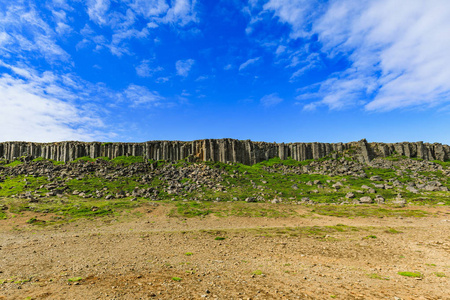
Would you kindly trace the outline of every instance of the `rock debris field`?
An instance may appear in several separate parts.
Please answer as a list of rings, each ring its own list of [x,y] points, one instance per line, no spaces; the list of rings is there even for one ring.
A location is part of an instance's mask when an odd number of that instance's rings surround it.
[[[344,156],[302,161],[272,159],[252,165],[235,163],[149,160],[139,156],[94,159],[83,157],[71,162],[22,158],[0,161],[0,299],[450,299],[450,171],[448,162],[423,160],[394,155],[365,162]]]

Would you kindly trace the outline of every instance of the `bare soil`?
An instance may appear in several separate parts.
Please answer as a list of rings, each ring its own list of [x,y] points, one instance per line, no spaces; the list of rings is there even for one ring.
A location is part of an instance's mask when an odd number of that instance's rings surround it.
[[[450,299],[450,207],[414,207],[431,213],[427,218],[343,218],[313,215],[308,207],[294,206],[301,216],[282,218],[242,217],[218,217],[211,215],[204,218],[180,218],[167,216],[171,206],[161,205],[157,207],[143,207],[120,218],[113,219],[81,220],[61,225],[45,226],[26,223],[30,218],[36,216],[38,220],[46,220],[52,216],[27,213],[0,221],[0,299],[246,299]],[[420,277],[401,276],[397,272],[420,272]]]

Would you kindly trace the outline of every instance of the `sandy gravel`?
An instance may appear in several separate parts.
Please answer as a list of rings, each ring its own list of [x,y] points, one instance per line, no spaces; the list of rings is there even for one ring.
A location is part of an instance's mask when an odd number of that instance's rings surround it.
[[[25,223],[33,214],[26,213],[19,217],[0,221],[0,299],[308,299],[450,299],[450,211],[448,207],[433,208],[419,207],[430,212],[431,216],[424,218],[358,218],[352,219],[312,215],[283,218],[209,217],[184,219],[167,216],[169,208],[163,204],[157,207],[140,208],[141,216],[99,220],[84,220],[58,226],[44,227]],[[398,275],[402,271],[419,272],[423,275],[420,279]],[[310,210],[306,207],[297,206],[297,211],[302,215]],[[36,215],[44,220],[50,215]],[[226,238],[219,241],[216,237]]]

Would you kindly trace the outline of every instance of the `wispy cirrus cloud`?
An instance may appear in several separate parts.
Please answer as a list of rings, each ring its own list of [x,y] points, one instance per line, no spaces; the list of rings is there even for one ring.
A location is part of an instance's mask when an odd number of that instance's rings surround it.
[[[243,63],[239,66],[239,71],[243,70],[249,66],[256,63],[260,60],[260,57],[255,57],[257,58],[253,58],[249,59]]]
[[[86,32],[82,33],[84,40],[78,44],[80,49],[88,45],[91,40],[96,46],[96,50],[100,50],[105,48],[110,50],[112,54],[119,57],[125,54],[130,56],[132,53],[128,46],[128,41],[132,39],[145,40],[150,34],[151,29],[157,28],[161,24],[171,24],[179,27],[183,27],[192,22],[197,22],[196,13],[196,0],[176,0],[172,1],[162,0],[151,0],[153,1],[136,0],[121,2],[111,5],[110,0],[89,0],[86,5],[87,12],[91,21],[102,27],[109,27],[113,30],[111,36],[103,36],[103,39],[94,39],[97,35],[93,33]]]
[[[150,91],[147,87],[131,84],[127,88],[123,93],[125,100],[131,102],[131,107],[135,107],[143,105],[155,107],[162,105],[165,99],[159,93],[155,91]]]
[[[344,70],[334,74],[320,84],[318,91],[306,94],[305,98],[318,99],[306,105],[304,109],[313,109],[320,106],[326,106],[332,109],[340,109],[357,105],[362,106],[368,111],[386,111],[410,107],[432,107],[450,101],[450,69],[441,67],[450,64],[450,40],[443,38],[450,30],[450,7],[445,0],[421,1],[399,1],[393,0],[369,1],[331,1],[327,4],[315,6],[314,10],[308,5],[298,5],[298,1],[280,0],[272,0],[263,6],[266,12],[270,12],[282,22],[291,26],[291,40],[316,34],[321,45],[320,51],[330,60],[346,59],[349,66]],[[313,61],[299,69],[292,75],[292,79],[301,76],[309,70],[320,67],[320,61]]]
[[[57,38],[57,32],[46,22],[40,16],[33,6],[19,3],[6,6],[6,10],[0,13],[0,55],[6,58],[20,54],[21,57],[42,57],[49,62],[62,61],[66,62],[70,60],[70,56],[58,43]]]
[[[67,140],[79,140],[88,141],[113,136],[113,132],[108,132],[103,122],[91,104],[84,106],[79,100],[81,94],[78,90],[86,87],[83,83],[77,82],[69,75],[59,76],[50,72],[39,73],[32,69],[28,69],[11,66],[0,61],[0,66],[10,70],[11,74],[3,73],[0,77],[0,104],[2,108],[0,112],[0,141],[20,140],[40,142],[47,142]]]
[[[282,102],[284,100],[280,97],[279,97],[277,93],[273,93],[273,94],[266,95],[264,96],[260,99],[260,103],[266,108],[275,106]]]

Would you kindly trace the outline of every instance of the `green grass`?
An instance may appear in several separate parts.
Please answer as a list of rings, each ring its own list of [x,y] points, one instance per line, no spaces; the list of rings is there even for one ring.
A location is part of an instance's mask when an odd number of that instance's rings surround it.
[[[120,156],[110,160],[113,162],[117,164],[126,165],[130,165],[136,163],[141,163],[145,162],[144,158],[141,156]]]
[[[227,238],[223,237],[215,237],[215,240],[224,240]]]
[[[254,275],[261,275],[264,273],[260,270],[256,270],[251,273]]]
[[[185,255],[187,256],[191,256],[194,254],[191,252],[186,252]]]
[[[53,221],[49,221],[45,222],[34,217],[26,222],[30,224],[41,225],[48,225],[56,222],[73,221],[82,218],[89,218],[87,219],[117,215],[120,213],[128,209],[136,208],[145,204],[145,202],[141,202],[140,200],[131,202],[126,199],[115,199],[109,200],[88,198],[84,199],[79,197],[71,196],[70,198],[64,199],[60,199],[55,197],[41,198],[39,202],[35,203],[30,203],[25,199],[18,199],[8,198],[0,200],[0,204],[6,204],[9,208],[9,212],[17,214],[26,211],[30,211],[40,213],[53,213],[58,217]]]
[[[369,235],[363,238],[368,239],[375,239],[378,237],[374,235]]]
[[[23,164],[23,162],[19,160],[14,160],[16,161],[13,161],[9,163],[4,165],[6,167],[13,167]]]
[[[182,279],[179,277],[172,277],[172,280],[175,281],[180,282]]]
[[[424,276],[419,272],[398,272],[399,275],[408,277],[417,278],[421,278]]]
[[[243,217],[256,217],[279,218],[283,218],[293,216],[298,216],[298,213],[292,208],[288,206],[282,206],[282,205],[267,207],[267,205],[257,203],[235,202],[230,202],[216,203],[207,201],[199,202],[189,201],[191,202],[179,202],[175,204],[176,208],[170,211],[169,216],[176,217],[185,217],[189,218],[198,217],[204,217],[211,214],[220,217],[228,217],[232,216]]]
[[[81,157],[74,160],[73,163],[77,163],[81,161],[90,162],[94,162],[95,160],[93,158],[86,156],[82,157]]]
[[[66,182],[67,187],[69,192],[76,190],[83,192],[87,194],[95,194],[96,191],[101,191],[105,188],[107,189],[107,193],[115,194],[122,191],[125,192],[132,192],[136,187],[141,188],[145,186],[137,181],[140,179],[136,176],[132,177],[120,177],[116,179],[111,180],[99,177],[93,175],[89,175],[81,179],[72,179]]]
[[[40,186],[47,184],[48,182],[47,178],[43,177],[35,177],[22,175],[18,175],[20,176],[14,177],[9,176],[2,182],[0,182],[0,197],[8,197],[12,195],[23,193],[26,191],[31,191],[38,190]],[[48,191],[45,189],[40,189],[40,190],[43,193]]]
[[[350,226],[340,224],[333,226],[316,226],[282,227],[260,228],[248,229],[244,231],[255,234],[259,236],[270,237],[278,237],[282,236],[287,237],[310,237],[319,239],[325,241],[335,241],[336,237],[329,236],[332,234],[343,234],[365,230],[367,230],[366,228]]]
[[[391,208],[374,206],[366,205],[350,206],[346,205],[330,205],[328,206],[320,206],[313,209],[312,212],[321,215],[352,218],[353,217],[424,217],[429,216],[427,212],[419,210],[403,209]]]
[[[386,233],[393,234],[399,234],[403,232],[398,230],[397,230],[393,228],[387,228],[389,229],[385,230]]]
[[[45,221],[37,219],[36,217],[33,217],[26,221],[27,224],[41,225],[45,224]]]
[[[74,278],[70,278],[69,277],[68,282],[78,282],[84,279],[81,277],[72,277]]]
[[[443,278],[444,277],[448,277],[444,274],[446,273],[440,272],[435,272],[434,274],[438,277]]]
[[[210,207],[212,203],[204,203],[190,202],[188,203],[176,203],[176,211],[179,216],[191,218],[194,217],[203,217],[213,212],[209,209],[209,205]],[[169,215],[171,216],[175,216],[175,212],[171,211]]]
[[[0,220],[5,219],[7,219],[7,214],[2,210],[0,210]]]

